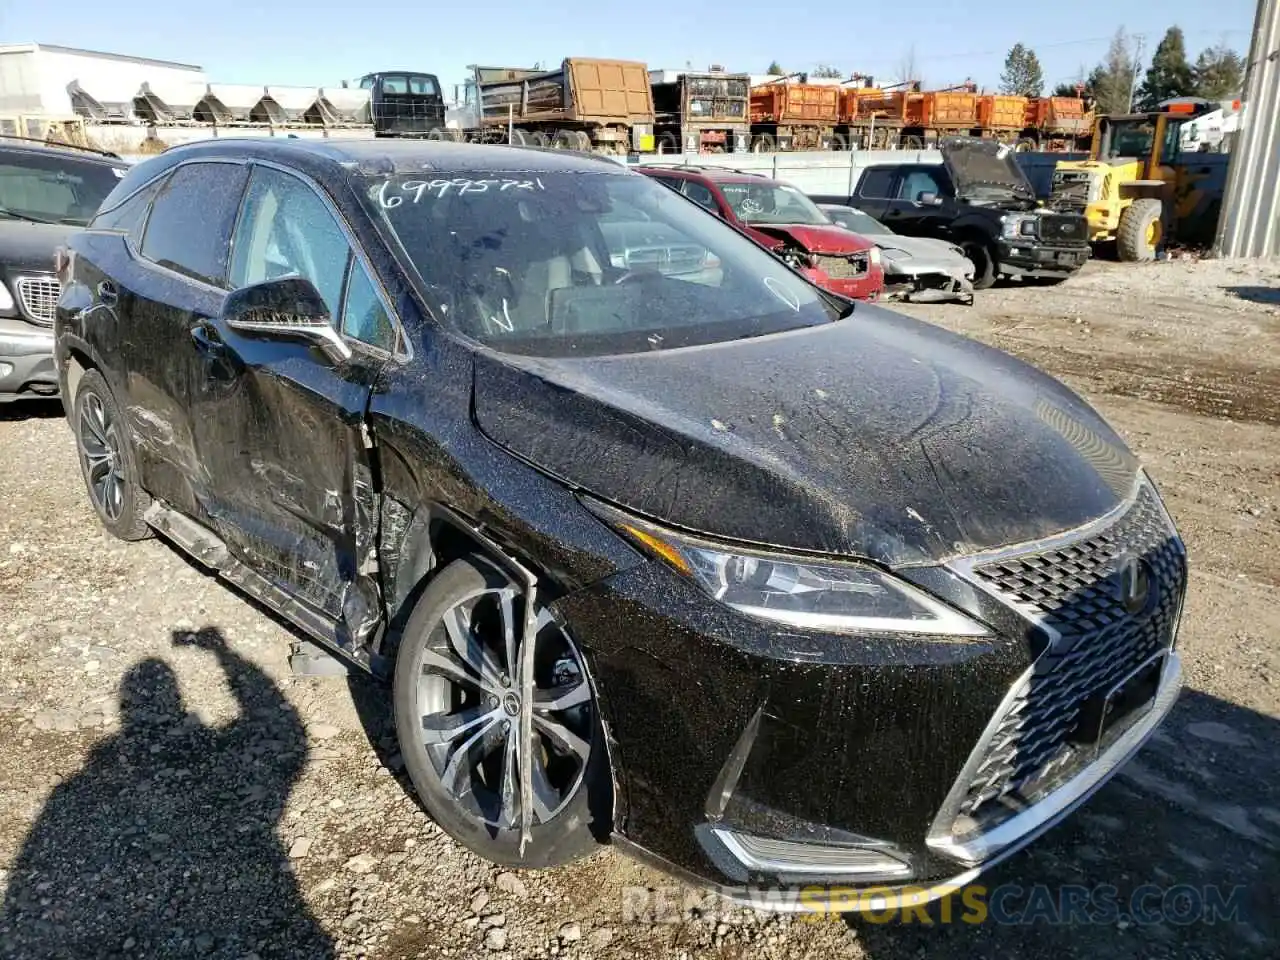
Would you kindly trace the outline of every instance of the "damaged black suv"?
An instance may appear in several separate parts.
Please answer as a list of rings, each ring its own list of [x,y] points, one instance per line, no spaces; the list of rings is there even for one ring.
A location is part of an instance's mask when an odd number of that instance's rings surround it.
[[[1116,434],[1073,392],[1010,356],[912,319],[824,292],[726,224],[652,180],[603,159],[543,150],[441,143],[216,139],[173,149],[132,169],[63,259],[55,358],[89,498],[106,528],[128,541],[156,532],[338,654],[388,680],[405,764],[426,810],[458,841],[495,862],[545,868],[612,842],[755,906],[795,910],[801,886],[918,888],[935,897],[1029,842],[1094,792],[1150,735],[1176,700],[1182,677],[1175,639],[1186,579],[1185,550],[1154,486]],[[680,257],[628,258],[619,224],[645,225]]]
[[[901,162],[877,163],[862,170],[851,197],[815,196],[817,203],[850,205],[882,222],[899,234],[946,240],[962,247],[974,266],[973,289],[988,289],[1000,278],[1018,278],[1029,282],[1057,283],[1073,275],[1089,260],[1088,222],[1082,214],[1057,212],[1043,208],[1029,179],[1016,162],[1012,147],[988,139],[952,136],[939,142],[943,163]]]

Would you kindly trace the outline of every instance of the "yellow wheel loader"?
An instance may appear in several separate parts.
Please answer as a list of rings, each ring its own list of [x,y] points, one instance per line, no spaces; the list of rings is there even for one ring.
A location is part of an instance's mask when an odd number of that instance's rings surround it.
[[[1091,244],[1115,243],[1121,261],[1153,260],[1163,244],[1171,239],[1177,224],[1176,208],[1180,183],[1179,144],[1182,125],[1196,116],[1190,105],[1174,104],[1166,111],[1126,115],[1101,115],[1096,118],[1089,160],[1058,162],[1055,168],[1050,206],[1082,212],[1088,220]]]

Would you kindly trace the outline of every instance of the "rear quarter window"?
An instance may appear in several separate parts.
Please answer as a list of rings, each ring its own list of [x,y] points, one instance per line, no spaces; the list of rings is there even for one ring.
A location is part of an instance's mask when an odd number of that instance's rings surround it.
[[[179,166],[158,191],[147,220],[140,250],[144,258],[197,280],[217,286],[226,286],[230,239],[248,175],[248,168],[240,163],[197,162]]]
[[[94,229],[121,231],[140,239],[141,232],[152,201],[159,191],[164,182],[164,178],[160,178],[135,193],[114,206],[97,214],[89,226]]]

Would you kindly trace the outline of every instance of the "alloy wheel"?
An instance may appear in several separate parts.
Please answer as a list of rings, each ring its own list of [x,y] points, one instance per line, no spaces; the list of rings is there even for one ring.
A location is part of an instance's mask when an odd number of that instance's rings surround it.
[[[462,812],[491,829],[513,829],[520,824],[520,771],[527,762],[532,774],[532,823],[546,824],[557,816],[582,788],[591,750],[593,700],[580,653],[546,608],[537,611],[533,658],[532,755],[527,757],[520,738],[522,644],[524,632],[524,594],[510,583],[469,594],[448,607],[424,649],[415,686],[422,741],[439,781]]]
[[[96,393],[89,392],[85,397],[79,419],[78,439],[81,454],[86,464],[89,490],[97,506],[112,521],[119,520],[124,504],[124,475],[117,424],[113,416]]]

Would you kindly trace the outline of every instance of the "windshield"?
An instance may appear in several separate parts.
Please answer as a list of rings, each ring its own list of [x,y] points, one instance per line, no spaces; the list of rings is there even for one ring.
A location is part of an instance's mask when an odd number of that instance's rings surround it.
[[[831,222],[814,203],[798,189],[789,185],[766,180],[759,182],[721,182],[717,184],[724,197],[741,221],[754,224],[786,224],[823,225]]]
[[[688,200],[646,176],[614,171],[528,173],[467,171],[465,178],[434,171],[430,180],[416,174],[370,179],[366,194],[370,205],[392,230],[424,283],[433,313],[466,334],[503,352],[557,356],[645,351],[751,337],[836,320],[840,312],[820,292],[773,255]]]
[[[83,162],[67,157],[13,152],[0,154],[0,218],[84,226],[93,217],[102,201],[119,182],[126,170],[95,162]]]
[[[835,223],[851,231],[865,236],[878,235],[890,235],[894,233],[888,227],[869,215],[857,209],[849,207],[832,206],[822,208]]]

